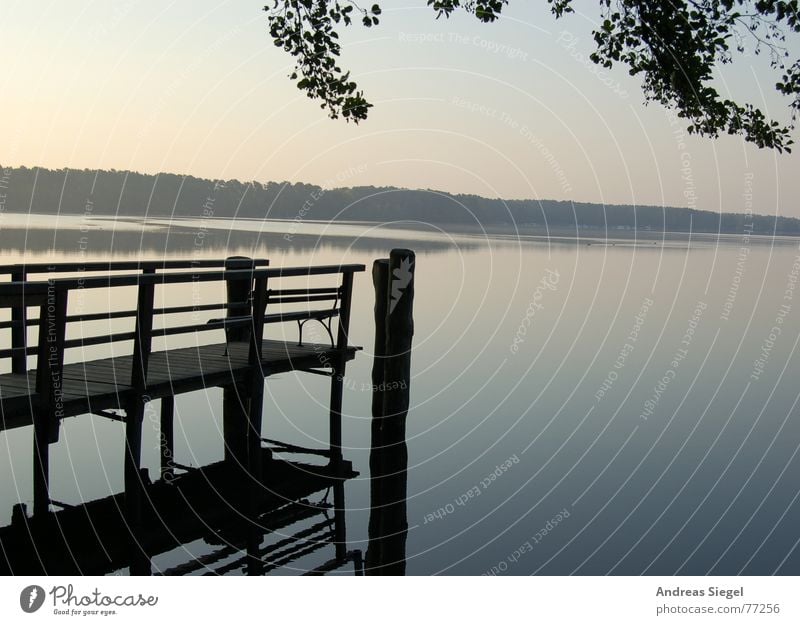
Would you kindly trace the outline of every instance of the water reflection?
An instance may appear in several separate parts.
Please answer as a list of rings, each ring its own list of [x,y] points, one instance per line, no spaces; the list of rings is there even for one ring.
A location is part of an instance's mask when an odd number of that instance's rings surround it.
[[[570,245],[484,242],[470,249],[446,241],[423,256],[425,242],[407,244],[419,251],[412,416],[409,420],[408,521],[406,570],[410,574],[725,574],[796,574],[800,569],[797,523],[800,501],[795,475],[800,466],[798,324],[796,291],[779,340],[771,348],[762,374],[755,368],[782,308],[788,284],[796,283],[797,239],[789,246],[778,240],[762,245],[752,236],[742,278],[741,238],[732,234],[725,244],[696,237],[649,245]],[[102,451],[122,444],[115,425],[89,416],[64,425],[65,437],[52,451],[70,470],[54,476],[54,493],[65,502],[83,501],[118,490],[123,478],[117,458]],[[344,426],[347,456],[362,475],[344,482],[349,550],[369,551],[369,537],[370,357],[358,357],[347,371]],[[266,390],[265,427],[268,436],[311,447],[327,438],[327,423],[316,416],[329,397],[324,377],[274,376]],[[180,397],[176,407],[176,455],[188,464],[205,464],[221,458],[217,437],[223,423],[211,407],[219,405],[219,388]],[[370,262],[396,244],[343,238],[325,237],[310,251],[293,250],[279,234],[270,240],[280,247],[252,253],[281,264]],[[0,468],[9,478],[0,481],[0,525],[9,524],[11,504],[29,497],[29,433],[17,430],[4,433]],[[706,305],[690,347],[653,414],[640,418],[684,339],[700,300]],[[356,344],[371,346],[373,294],[368,280],[356,281],[353,320]],[[78,231],[49,231],[40,240],[59,244],[56,254],[77,257]],[[182,243],[162,231],[147,258],[193,243],[188,233]],[[180,562],[170,551],[153,558],[153,571],[164,571]],[[560,272],[556,290],[535,291],[549,270]],[[109,254],[122,257],[140,252],[138,230],[127,252],[115,247]],[[211,548],[201,540],[180,547],[203,557]],[[22,249],[25,232],[4,238],[6,249]],[[519,333],[534,300],[540,304],[524,337]],[[152,452],[143,459],[154,475],[160,458]],[[720,318],[736,285],[733,314]],[[245,233],[251,247],[269,235]],[[289,564],[307,570],[323,563],[327,556],[312,563]],[[643,323],[635,318],[652,299]],[[251,253],[231,245],[224,253]],[[213,426],[193,418],[207,414]],[[511,351],[517,336],[525,340]]]
[[[212,223],[176,223],[171,225],[128,223],[121,227],[119,223],[93,220],[90,228],[79,218],[61,217],[57,229],[52,229],[52,222],[34,227],[6,218],[0,229],[0,247],[5,255],[48,254],[100,258],[115,257],[158,258],[165,255],[210,254],[217,256],[226,256],[234,252],[260,257],[277,251],[305,254],[332,247],[344,247],[353,252],[363,252],[376,256],[395,246],[407,233],[401,230],[375,230],[365,233],[362,226],[338,226],[336,231],[317,234],[291,233],[286,230],[289,226],[271,224],[273,229],[259,228],[258,223],[250,230],[228,228]],[[452,242],[439,236],[427,236],[423,230],[415,233],[415,249],[425,252],[444,252],[452,248]],[[464,249],[473,249],[480,245],[479,241],[462,236],[458,244]]]
[[[123,495],[113,495],[74,506],[63,505],[62,510],[28,518],[23,504],[16,507],[11,525],[0,528],[0,542],[5,556],[0,560],[0,573],[23,575],[100,575],[123,572],[168,575],[213,575],[234,574],[263,575],[279,569],[288,572],[319,574],[337,570],[351,563],[354,574],[363,574],[362,551],[348,548],[345,521],[344,482],[358,475],[347,461],[336,467],[274,458],[270,450],[263,449],[264,479],[260,485],[243,478],[240,466],[225,461],[179,472],[170,478],[146,484],[141,528],[133,536],[125,520]]]

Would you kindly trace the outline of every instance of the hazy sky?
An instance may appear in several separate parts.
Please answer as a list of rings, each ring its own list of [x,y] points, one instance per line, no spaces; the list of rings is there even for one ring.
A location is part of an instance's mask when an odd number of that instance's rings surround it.
[[[343,34],[344,62],[374,104],[369,120],[358,125],[332,120],[287,79],[292,59],[271,44],[262,2],[158,1],[97,1],[41,2],[0,0],[0,27],[5,55],[0,80],[0,164],[13,165],[165,171],[211,178],[306,181],[326,186],[391,185],[471,193],[492,197],[570,199],[614,203],[663,204],[742,212],[750,188],[755,211],[800,216],[800,158],[752,148],[737,138],[688,138],[680,121],[671,120],[659,105],[644,106],[637,82],[621,66],[605,74],[588,61],[595,2],[578,2],[579,14],[555,21],[544,2],[514,0],[500,24],[482,25],[466,14],[438,22],[423,0],[383,2],[382,24],[376,28],[351,27]],[[781,120],[787,120],[787,102],[773,93],[774,79],[763,58],[747,59],[721,76],[721,89],[762,106]]]

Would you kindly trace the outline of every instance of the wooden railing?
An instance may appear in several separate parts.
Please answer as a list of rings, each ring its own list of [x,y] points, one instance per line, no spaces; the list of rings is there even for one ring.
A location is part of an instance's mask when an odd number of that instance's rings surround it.
[[[21,344],[0,350],[0,359],[11,358],[13,362],[21,357],[37,356],[37,390],[41,391],[49,376],[56,375],[62,366],[65,350],[125,341],[133,341],[134,368],[130,382],[134,389],[146,380],[147,364],[153,338],[237,328],[245,328],[252,337],[263,339],[263,324],[297,321],[301,331],[299,340],[302,344],[302,324],[311,319],[324,321],[333,346],[344,348],[349,323],[353,271],[363,271],[363,265],[343,265],[262,269],[258,268],[217,271],[169,273],[115,274],[60,278],[38,281],[0,283],[0,306],[15,309],[39,306],[39,317],[25,319],[25,326],[37,326],[39,342],[35,345]],[[245,281],[252,286],[247,300],[154,308],[154,287],[207,282]],[[112,289],[132,286],[138,287],[136,310],[131,310],[67,314],[68,295],[76,290]],[[136,319],[133,331],[116,332],[86,337],[66,339],[67,324],[126,318]],[[333,274],[342,274],[342,282],[335,287],[273,290],[266,288],[269,280]],[[171,325],[165,320],[161,327],[154,328],[154,318],[184,313],[214,310],[248,312],[188,325]],[[334,303],[329,308],[267,313],[268,309],[286,304],[319,302],[328,301]],[[336,317],[340,318],[338,336],[334,341],[330,321]],[[0,328],[16,328],[19,324],[13,320],[0,323]],[[104,263],[94,271],[102,271],[115,264]],[[253,352],[251,364],[255,364],[261,353]],[[48,368],[47,362],[53,362],[56,369]],[[171,268],[177,268],[179,263],[173,263]],[[253,348],[261,343],[253,341]]]
[[[245,269],[269,266],[268,259],[236,258],[225,259],[167,260],[133,261],[105,261],[13,264],[9,265],[0,265],[0,275],[9,276],[12,283],[25,283],[33,276],[47,276],[64,273],[77,273],[81,275],[127,271],[139,271],[143,274],[153,274],[159,271],[220,268],[237,269]],[[38,353],[38,347],[28,348],[27,339],[27,327],[39,325],[39,318],[28,318],[27,307],[36,304],[28,297],[27,303],[23,304],[23,298],[11,307],[11,320],[0,322],[0,329],[11,329],[11,346],[12,372],[23,373],[27,370],[27,356]],[[131,318],[137,314],[135,310],[68,316],[65,322]],[[171,309],[155,309],[154,314],[162,314],[219,309],[219,304],[209,307],[175,307]],[[134,337],[122,334],[114,340],[129,340]],[[6,358],[9,350],[0,350],[0,358]],[[85,341],[80,344],[84,346],[97,344]],[[67,342],[66,347],[72,347],[76,344]]]

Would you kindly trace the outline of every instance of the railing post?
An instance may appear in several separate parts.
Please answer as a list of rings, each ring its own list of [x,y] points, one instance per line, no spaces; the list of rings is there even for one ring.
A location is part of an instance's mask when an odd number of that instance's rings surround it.
[[[253,281],[252,277],[248,279],[240,278],[226,280],[227,302],[228,306],[227,317],[239,317],[251,315],[251,293],[253,289]],[[255,262],[252,258],[235,256],[226,258],[224,267],[225,271],[247,269],[254,270]],[[226,329],[226,338],[228,342],[248,341],[250,328],[246,326],[239,326]]]
[[[396,249],[391,252],[389,261],[376,261],[373,268],[376,297],[375,315],[376,325],[376,343],[373,373],[373,421],[370,460],[371,482],[371,508],[369,524],[369,545],[366,558],[368,575],[401,575],[405,573],[406,536],[408,528],[406,503],[408,455],[406,441],[406,420],[410,401],[411,353],[413,334],[413,315],[415,256],[412,250]]]
[[[63,386],[62,373],[64,353],[68,291],[58,287],[52,280],[48,288],[46,300],[40,307],[36,384],[36,391],[40,398],[39,405],[34,407],[33,418],[34,431],[33,436],[34,473],[33,477],[34,497],[34,516],[41,515],[49,510],[49,444],[58,440],[58,433],[60,421],[63,416]]]
[[[329,445],[331,454],[330,459],[332,465],[339,465],[342,460],[342,417],[343,389],[346,364],[346,352],[349,335],[349,326],[353,285],[353,274],[350,270],[342,274],[342,282],[340,288],[340,310],[335,354],[331,379],[329,425]]]
[[[147,374],[147,368],[151,351],[152,339],[154,297],[154,282],[139,284],[138,289],[136,319],[135,323],[133,359],[131,377],[131,385],[135,390],[143,392],[146,386]]]
[[[11,310],[11,319],[14,324],[11,330],[11,338],[12,348],[22,348],[21,351],[15,353],[12,357],[12,373],[23,374],[27,371],[27,355],[24,350],[27,345],[27,308],[23,299],[18,306],[14,306]],[[25,282],[28,273],[24,270],[12,273],[11,278],[11,282]]]

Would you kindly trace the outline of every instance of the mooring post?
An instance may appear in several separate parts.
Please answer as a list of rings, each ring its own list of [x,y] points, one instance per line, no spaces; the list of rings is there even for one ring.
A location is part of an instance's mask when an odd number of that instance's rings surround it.
[[[371,484],[371,509],[369,525],[369,544],[366,559],[368,575],[401,575],[405,573],[405,549],[408,526],[406,505],[408,455],[406,441],[406,420],[409,406],[411,350],[413,335],[413,313],[415,254],[412,250],[396,249],[391,252],[389,260],[377,260],[373,266],[373,278],[376,294],[375,316],[376,324],[375,356],[372,374],[373,390],[373,405],[372,440],[370,458]]]
[[[373,262],[372,276],[375,293],[374,315],[375,331],[373,364],[371,376],[372,390],[371,449],[369,460],[370,472],[370,512],[368,529],[369,543],[366,555],[367,574],[378,574],[381,550],[381,527],[385,504],[383,483],[381,479],[383,472],[383,455],[384,451],[383,428],[384,405],[383,388],[386,345],[387,317],[389,297],[389,259],[378,259]]]
[[[249,407],[249,389],[244,385],[229,384],[223,387],[223,436],[225,449],[224,454],[225,460],[241,467],[247,466],[247,426]],[[253,288],[253,279],[245,278],[230,279],[226,281],[227,301],[227,318],[243,318],[251,315],[251,295]],[[226,339],[227,343],[248,341],[251,328],[246,325],[226,328]],[[252,258],[240,256],[225,258],[225,270],[242,269],[253,269],[255,265]]]

